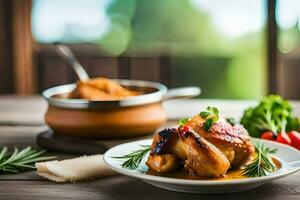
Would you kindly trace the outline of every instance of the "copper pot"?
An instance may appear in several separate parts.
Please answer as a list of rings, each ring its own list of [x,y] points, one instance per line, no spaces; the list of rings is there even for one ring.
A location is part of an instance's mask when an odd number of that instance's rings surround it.
[[[68,99],[60,97],[70,92],[77,86],[74,84],[64,85],[51,88],[44,91],[43,96],[49,103],[48,109],[45,115],[46,124],[58,134],[90,138],[112,138],[137,136],[149,134],[154,131],[166,121],[166,115],[161,104],[165,100],[177,98],[184,98],[196,96],[200,94],[200,89],[197,87],[189,87],[172,89],[168,90],[167,87],[160,83],[134,80],[116,80],[124,87],[135,90],[142,93],[142,95],[126,98],[121,100],[107,101],[92,101],[81,99]]]

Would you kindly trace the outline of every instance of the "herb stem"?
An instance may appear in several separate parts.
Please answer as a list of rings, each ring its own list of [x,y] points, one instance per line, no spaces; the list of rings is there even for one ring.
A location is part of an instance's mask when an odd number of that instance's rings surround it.
[[[126,155],[117,157],[113,157],[113,158],[120,159],[127,159],[122,164],[122,166],[123,168],[134,169],[138,168],[139,165],[146,154],[151,150],[151,146],[149,145],[142,145],[140,146],[145,148],[144,149],[140,149],[136,151],[130,153]]]
[[[271,149],[267,147],[266,147],[262,144],[258,143],[253,145],[255,145],[255,147],[257,155],[255,159],[250,163],[246,165],[244,170],[242,174],[248,177],[257,177],[266,176],[267,174],[268,173],[273,172],[276,170],[276,166],[274,164],[270,155],[271,154],[276,152],[276,149]]]
[[[13,153],[8,152],[8,148],[7,147],[3,147],[0,151],[0,171],[4,173],[18,173],[24,171],[35,169],[35,165],[34,167],[35,162],[49,160],[56,158],[56,156],[44,156],[42,155],[46,152],[44,151],[33,149],[33,148],[29,146],[20,151],[16,148],[14,149]]]

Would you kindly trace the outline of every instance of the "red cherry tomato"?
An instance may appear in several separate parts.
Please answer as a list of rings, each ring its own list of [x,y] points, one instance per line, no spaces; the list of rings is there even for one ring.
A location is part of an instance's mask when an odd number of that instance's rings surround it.
[[[291,145],[291,140],[287,134],[288,133],[282,132],[278,134],[277,139],[276,141],[280,143],[287,144],[287,145]]]
[[[190,129],[190,127],[186,125],[184,125],[182,129],[184,130],[182,131],[188,132]]]
[[[292,146],[299,150],[300,150],[300,133],[296,131],[292,131],[288,133],[288,137],[289,136],[291,140]]]
[[[183,136],[188,132],[190,131],[190,127],[187,125],[182,125],[184,126],[180,126],[179,129],[179,133],[182,137]]]
[[[271,131],[266,131],[268,132],[264,132],[261,136],[262,139],[270,140],[275,141],[276,139],[276,138],[275,134]]]

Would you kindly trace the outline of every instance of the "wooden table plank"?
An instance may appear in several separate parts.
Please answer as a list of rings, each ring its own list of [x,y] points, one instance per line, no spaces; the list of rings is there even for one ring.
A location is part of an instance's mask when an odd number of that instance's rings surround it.
[[[233,117],[237,119],[241,118],[244,110],[251,106],[255,106],[258,102],[254,100],[233,100],[213,99],[175,99],[177,100],[172,100],[164,102],[163,105],[167,113],[168,119],[178,119],[184,117],[190,117],[198,113],[203,110],[208,106],[212,106],[216,107],[220,110],[219,117]],[[300,101],[290,101],[293,107],[293,115],[299,117],[300,117]]]
[[[48,128],[45,126],[0,126],[0,145],[1,147],[6,146],[9,148],[13,149],[14,147],[18,147],[19,149],[24,148],[28,146],[31,146],[37,148],[36,141],[35,143],[37,134],[43,131]],[[21,180],[25,181],[36,180],[45,180],[45,179],[37,175],[35,171],[30,171],[32,172],[26,172],[18,174],[4,174],[0,175],[0,182],[4,181],[13,180]],[[58,156],[58,160],[59,159],[74,157],[74,156],[57,153],[47,152],[47,154],[52,155]]]
[[[21,96],[0,96],[0,125],[7,123],[9,124],[16,125],[20,124],[23,125],[44,125],[44,114],[47,108],[47,104],[45,100],[40,96],[23,97]],[[216,106],[221,110],[220,115],[224,117],[232,117],[239,118],[243,114],[243,110],[258,103],[257,101],[251,100],[230,100],[202,99],[198,99],[182,100],[178,99],[176,100],[170,100],[163,103],[163,107],[165,108],[167,115],[168,119],[178,119],[184,117],[189,117],[194,115],[208,106]],[[294,115],[300,117],[300,101],[291,101],[294,108]]]
[[[45,114],[47,108],[47,104],[45,100],[40,96],[32,96],[28,97],[20,96],[0,96],[0,125],[5,124],[16,125],[20,124],[29,125],[44,125],[44,112]]]
[[[256,189],[244,192],[228,194],[188,194],[169,191],[152,186],[139,180],[119,175],[117,176],[99,179],[93,181],[68,184],[61,184],[45,181],[14,181],[0,182],[0,191],[1,199],[25,199],[23,200],[29,199],[33,200],[38,199],[89,199],[93,200],[106,199],[123,200],[128,199],[132,200],[139,199],[148,200],[159,199],[186,200],[195,199],[208,200],[212,199],[217,200],[232,200],[236,199],[243,200],[270,200],[299,200],[300,190],[299,182],[295,179],[291,180],[287,183],[286,179],[278,180],[264,185]]]
[[[16,147],[14,146],[16,146],[21,148],[30,145],[36,147],[35,140],[36,135],[40,132],[47,129],[47,127],[45,126],[0,126],[0,146]]]

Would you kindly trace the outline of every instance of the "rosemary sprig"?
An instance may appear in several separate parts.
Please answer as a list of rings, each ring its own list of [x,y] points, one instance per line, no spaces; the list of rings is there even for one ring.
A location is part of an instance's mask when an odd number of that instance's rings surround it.
[[[5,173],[18,173],[24,171],[35,169],[35,165],[34,167],[35,162],[49,160],[56,158],[56,156],[44,156],[42,155],[46,152],[44,150],[40,150],[34,149],[29,146],[19,151],[16,147],[13,152],[8,152],[8,148],[7,147],[3,147],[0,152],[0,172]]]
[[[149,145],[141,145],[141,147],[145,147],[144,148],[133,152],[123,156],[118,157],[114,157],[112,158],[123,159],[127,159],[123,162],[122,167],[135,170],[134,169],[138,168],[139,165],[146,154],[151,150],[151,146]]]
[[[271,154],[275,153],[277,149],[271,149],[265,146],[264,144],[260,143],[256,143],[254,144],[256,151],[257,155],[255,159],[250,163],[246,165],[244,170],[242,174],[248,177],[257,177],[266,176],[268,172],[273,172],[276,170],[276,166],[274,164],[270,155]]]

